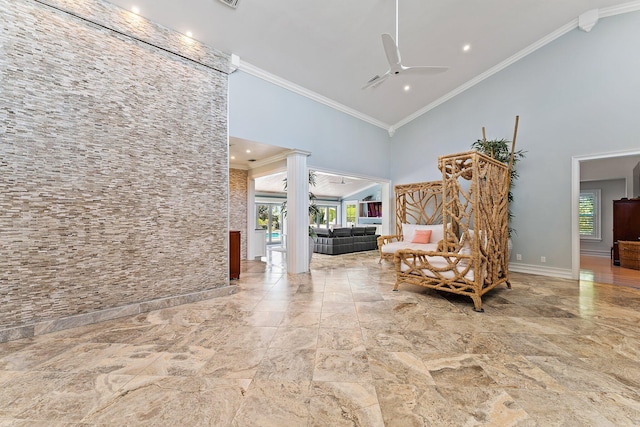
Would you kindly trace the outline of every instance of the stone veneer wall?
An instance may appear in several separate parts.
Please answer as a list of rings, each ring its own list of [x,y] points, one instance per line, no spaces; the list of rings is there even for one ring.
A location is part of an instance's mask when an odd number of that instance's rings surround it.
[[[228,194],[227,93],[228,56],[101,0],[72,1],[0,0],[0,342],[233,292],[228,279]]]
[[[248,171],[239,169],[229,169],[229,226],[230,230],[241,230],[241,259],[247,259],[247,239],[248,197]]]

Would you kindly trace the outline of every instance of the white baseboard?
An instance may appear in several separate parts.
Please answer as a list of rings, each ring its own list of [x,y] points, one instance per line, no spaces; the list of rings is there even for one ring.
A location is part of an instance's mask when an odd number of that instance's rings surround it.
[[[600,257],[610,258],[611,256],[611,251],[609,250],[597,250],[581,249],[580,251],[580,255],[582,255]]]
[[[552,267],[544,267],[537,265],[533,265],[518,263],[509,263],[509,271],[514,272],[524,273],[538,275],[568,279],[572,279],[572,270]]]

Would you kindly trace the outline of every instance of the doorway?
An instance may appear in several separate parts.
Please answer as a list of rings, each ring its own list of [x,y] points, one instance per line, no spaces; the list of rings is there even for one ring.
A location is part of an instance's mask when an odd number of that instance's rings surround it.
[[[594,161],[600,165],[603,175],[607,170],[612,171],[618,175],[616,177],[621,178],[619,175],[620,167],[611,164],[611,162],[630,160],[640,155],[640,150],[635,150],[579,156],[572,156],[572,174],[571,183],[572,187],[571,220],[572,225],[571,229],[572,249],[572,278],[576,280],[580,279],[581,264],[579,215],[580,187],[582,178],[581,173],[581,168]],[[629,171],[626,177],[627,181],[627,197],[634,197],[638,190],[634,190],[634,188],[640,188],[640,182],[636,181],[633,171]],[[603,180],[612,178],[612,176],[601,175],[596,178]],[[635,159],[629,162],[634,163]],[[624,167],[628,170],[628,165]]]
[[[266,229],[266,245],[282,245],[284,240],[282,226],[282,205],[279,203],[256,203],[256,217],[257,221],[256,228]]]

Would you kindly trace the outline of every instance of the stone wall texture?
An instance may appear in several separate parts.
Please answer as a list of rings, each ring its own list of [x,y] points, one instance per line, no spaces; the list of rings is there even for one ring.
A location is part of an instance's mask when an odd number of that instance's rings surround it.
[[[207,292],[228,286],[228,225],[227,80],[225,56],[105,2],[0,0],[0,341],[31,335],[42,322],[113,310],[117,307],[154,307],[150,302]],[[75,6],[87,9],[66,13]],[[90,13],[90,21],[81,17]]]
[[[229,226],[230,230],[241,230],[241,259],[247,259],[247,239],[248,203],[248,171],[239,169],[229,169]]]

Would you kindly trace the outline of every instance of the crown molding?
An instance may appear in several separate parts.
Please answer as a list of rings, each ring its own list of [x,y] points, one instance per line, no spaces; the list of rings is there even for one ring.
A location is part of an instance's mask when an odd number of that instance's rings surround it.
[[[520,51],[503,61],[448,93],[392,126],[396,129],[410,122],[458,95],[511,65],[576,28],[579,23],[577,18]]]
[[[387,130],[389,129],[389,125],[353,109],[289,81],[279,77],[255,66],[240,59],[238,69],[249,74],[279,86],[297,94],[301,95],[319,103],[326,105],[334,109],[381,128]]]
[[[640,1],[636,0],[618,5],[603,8],[599,10],[599,17],[608,17],[628,13],[638,11],[640,11]]]
[[[499,72],[578,27],[578,18],[576,18],[544,37],[491,68],[410,115],[395,124],[390,125],[355,110],[270,73],[240,59],[234,55],[234,65],[240,70],[325,105],[386,130],[391,139],[399,128],[437,107]],[[632,12],[640,11],[640,0],[636,0],[625,3],[597,10],[600,18],[609,17]]]
[[[229,163],[229,169],[230,169],[249,170],[250,168],[246,165],[239,164]]]
[[[569,32],[578,27],[578,17],[568,23],[505,60],[438,99],[390,127],[390,129],[396,130],[400,127],[410,122],[486,79],[548,44]],[[640,1],[636,0],[619,5],[599,9],[599,17],[608,17],[632,12],[636,11],[640,11]],[[389,136],[393,136],[391,132]]]

